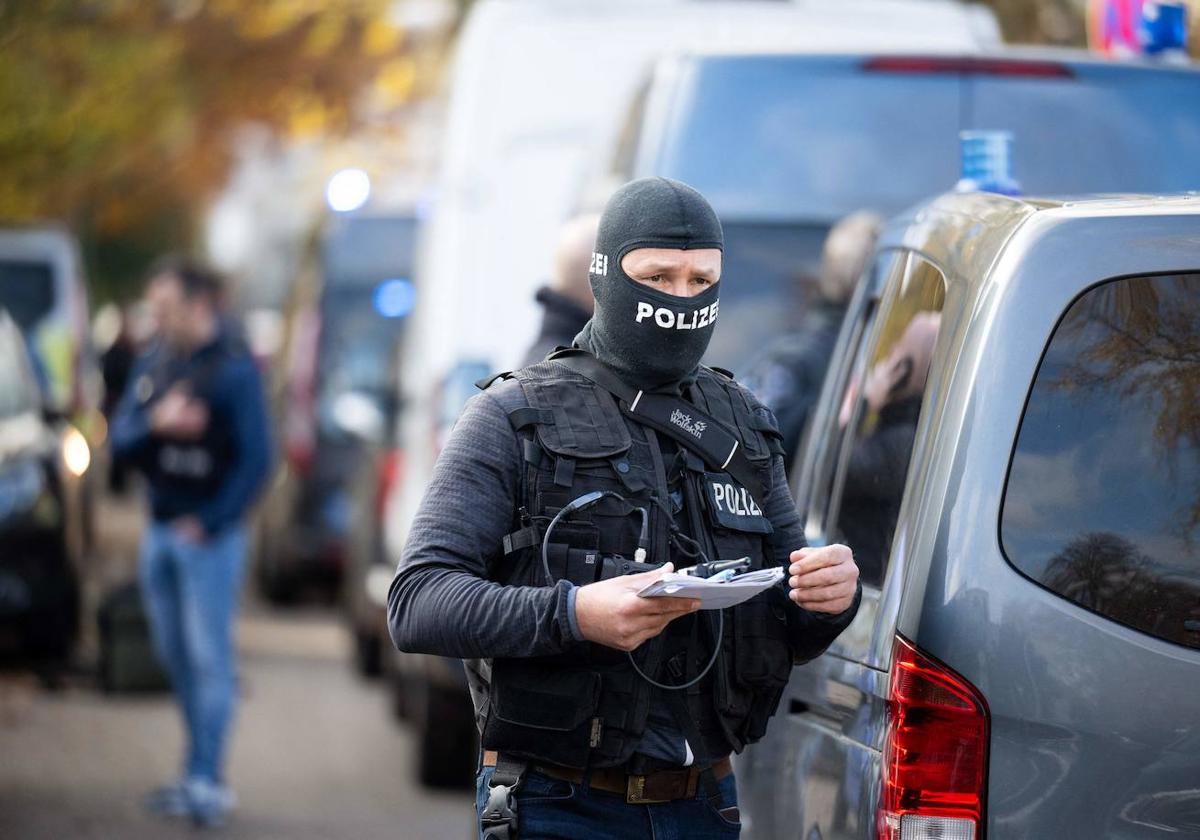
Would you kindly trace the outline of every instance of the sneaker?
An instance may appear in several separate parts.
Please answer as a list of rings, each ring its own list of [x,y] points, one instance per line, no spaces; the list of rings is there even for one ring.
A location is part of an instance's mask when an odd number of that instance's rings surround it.
[[[155,789],[146,794],[143,800],[144,807],[150,812],[158,816],[173,817],[187,817],[190,813],[186,790],[186,782],[178,781]]]
[[[236,804],[236,796],[230,788],[208,779],[200,777],[193,777],[186,782],[186,795],[188,811],[195,825],[203,827],[217,827],[223,825]]]

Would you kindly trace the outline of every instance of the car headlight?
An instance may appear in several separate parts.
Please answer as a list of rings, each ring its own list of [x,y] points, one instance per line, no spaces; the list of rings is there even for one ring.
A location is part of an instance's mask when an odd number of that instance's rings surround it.
[[[90,465],[91,459],[90,449],[86,440],[82,433],[71,425],[63,436],[61,447],[64,464],[73,475],[80,477],[86,472]]]

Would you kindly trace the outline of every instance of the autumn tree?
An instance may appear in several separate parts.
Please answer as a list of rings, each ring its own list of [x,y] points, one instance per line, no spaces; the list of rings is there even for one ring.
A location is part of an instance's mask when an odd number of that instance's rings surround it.
[[[282,137],[301,132],[337,133],[354,129],[368,95],[399,103],[414,95],[413,41],[388,19],[388,0],[39,0],[0,0],[0,172],[0,221],[8,224],[51,219],[65,222],[81,236],[104,297],[122,292],[121,285],[158,248],[187,244],[194,236],[198,214],[224,182],[232,161],[234,134],[247,123],[265,126]]]

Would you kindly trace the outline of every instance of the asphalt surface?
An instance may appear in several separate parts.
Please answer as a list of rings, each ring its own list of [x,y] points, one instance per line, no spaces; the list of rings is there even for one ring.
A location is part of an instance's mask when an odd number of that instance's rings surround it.
[[[411,735],[392,721],[382,687],[358,678],[349,667],[350,639],[332,610],[313,608],[281,613],[250,603],[239,625],[242,694],[230,760],[229,778],[240,802],[227,826],[202,833],[216,837],[301,840],[308,838],[465,840],[473,835],[471,792],[433,793],[414,783]],[[0,674],[0,839],[65,840],[72,838],[193,838],[201,833],[186,823],[163,820],[142,812],[141,794],[177,775],[183,744],[177,713],[168,695],[110,697],[97,692],[86,673],[68,677],[65,686],[52,690],[11,662]],[[109,559],[97,569],[97,591],[130,571],[138,518],[125,506],[100,517],[107,532],[100,537]]]

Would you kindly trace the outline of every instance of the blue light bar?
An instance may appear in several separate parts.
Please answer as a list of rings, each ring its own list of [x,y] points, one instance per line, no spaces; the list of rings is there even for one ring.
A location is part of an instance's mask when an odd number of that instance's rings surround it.
[[[955,188],[958,192],[980,191],[1011,195],[1019,195],[1021,185],[1012,177],[1011,162],[1012,133],[1005,131],[964,131],[960,133],[961,155],[961,178]]]

